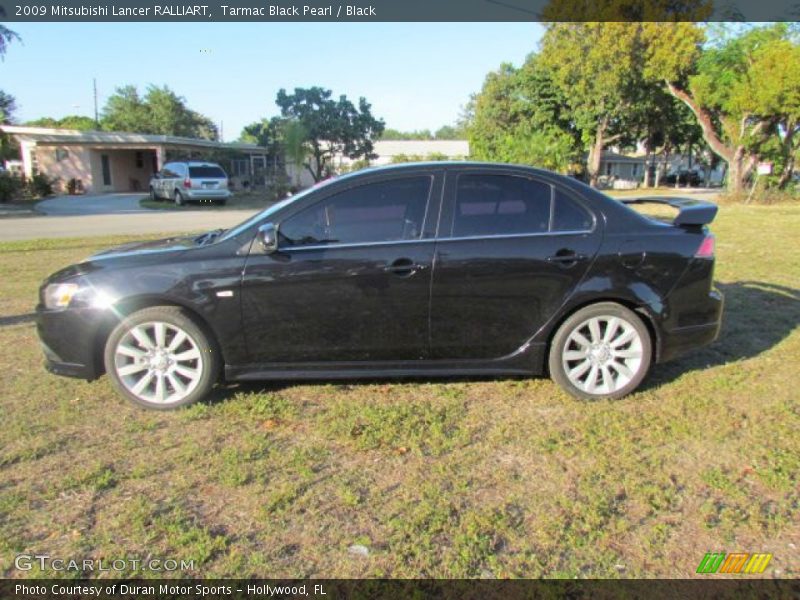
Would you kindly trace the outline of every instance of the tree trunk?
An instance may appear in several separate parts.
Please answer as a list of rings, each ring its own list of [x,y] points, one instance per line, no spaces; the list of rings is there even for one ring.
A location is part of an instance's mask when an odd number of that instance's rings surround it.
[[[648,189],[651,185],[650,168],[651,160],[653,159],[652,155],[652,151],[649,134],[648,132],[648,137],[645,143],[645,159],[644,170],[643,187]]]
[[[785,164],[778,183],[778,188],[782,190],[786,189],[787,185],[792,179],[794,171],[794,157],[790,156]]]
[[[598,187],[602,154],[605,143],[604,139],[605,127],[605,123],[598,128],[596,133],[594,143],[590,149],[587,164],[587,169],[589,176],[589,185],[595,188]]]
[[[709,112],[699,105],[686,91],[667,81],[667,89],[673,96],[686,104],[696,117],[703,133],[703,137],[710,149],[728,164],[728,189],[734,193],[741,192],[746,178],[752,169],[752,165],[748,169],[744,158],[745,148],[741,146],[732,146],[724,143],[715,130],[712,118]]]

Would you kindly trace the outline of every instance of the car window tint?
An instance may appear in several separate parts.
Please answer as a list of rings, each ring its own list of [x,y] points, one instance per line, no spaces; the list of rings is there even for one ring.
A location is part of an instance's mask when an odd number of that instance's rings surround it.
[[[226,178],[226,174],[220,167],[214,166],[191,166],[189,169],[190,178]]]
[[[592,217],[588,211],[556,187],[553,221],[553,231],[584,231],[592,228]]]
[[[283,243],[294,246],[303,245],[365,243],[420,239],[432,180],[430,176],[418,176],[363,185],[331,196],[282,222],[279,229]]]
[[[550,217],[551,185],[519,176],[467,174],[459,176],[457,185],[456,202],[452,236],[460,237],[528,233],[540,233],[548,231]]]

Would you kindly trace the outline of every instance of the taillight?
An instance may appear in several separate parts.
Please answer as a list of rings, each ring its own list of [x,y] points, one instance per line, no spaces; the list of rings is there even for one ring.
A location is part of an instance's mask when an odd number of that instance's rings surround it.
[[[704,237],[702,242],[695,255],[696,258],[714,258],[715,246],[715,239],[713,235],[709,234]]]
[[[184,188],[189,189],[192,187],[191,179],[190,178],[186,178],[183,182],[183,184]]]

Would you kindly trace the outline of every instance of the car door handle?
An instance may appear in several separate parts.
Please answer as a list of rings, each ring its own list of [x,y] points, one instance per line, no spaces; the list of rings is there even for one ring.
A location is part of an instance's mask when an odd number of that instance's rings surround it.
[[[570,251],[559,251],[557,254],[547,257],[546,261],[553,263],[558,263],[566,266],[567,265],[587,259],[586,255],[577,253]]]
[[[418,271],[426,269],[426,265],[418,264],[408,258],[401,258],[394,261],[390,264],[384,267],[384,271],[392,273],[399,276],[408,276],[412,275]]]

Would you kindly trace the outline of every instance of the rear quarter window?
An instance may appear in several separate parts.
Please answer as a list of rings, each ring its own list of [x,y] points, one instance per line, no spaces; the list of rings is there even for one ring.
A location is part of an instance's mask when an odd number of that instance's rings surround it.
[[[556,232],[561,231],[586,231],[592,228],[593,220],[591,214],[582,206],[561,190],[556,188],[554,197],[553,218],[552,231]]]

